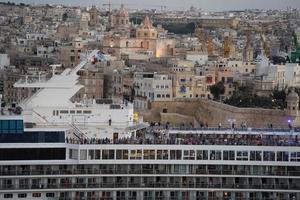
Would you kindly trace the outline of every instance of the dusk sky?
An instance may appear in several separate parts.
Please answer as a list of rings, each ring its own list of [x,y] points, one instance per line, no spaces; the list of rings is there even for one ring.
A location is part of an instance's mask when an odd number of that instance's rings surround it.
[[[300,0],[150,0],[111,0],[111,2],[117,4],[124,3],[126,7],[131,7],[133,6],[141,8],[155,8],[159,9],[158,5],[164,5],[171,9],[186,9],[193,5],[196,7],[200,7],[205,10],[233,10],[250,8],[277,9],[284,9],[288,7],[296,8],[300,8]],[[101,6],[103,3],[107,3],[109,0],[9,0],[11,2],[21,3],[20,2],[26,3],[47,4],[45,3],[54,4],[77,5],[87,6],[94,5]],[[7,2],[8,0],[0,0],[0,2]]]

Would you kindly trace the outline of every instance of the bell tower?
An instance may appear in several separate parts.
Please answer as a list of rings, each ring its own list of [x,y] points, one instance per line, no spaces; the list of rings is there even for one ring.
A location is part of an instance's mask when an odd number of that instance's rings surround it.
[[[288,115],[291,116],[298,116],[299,104],[299,95],[295,92],[294,87],[291,92],[288,95],[286,100],[287,102],[287,110],[286,110]]]

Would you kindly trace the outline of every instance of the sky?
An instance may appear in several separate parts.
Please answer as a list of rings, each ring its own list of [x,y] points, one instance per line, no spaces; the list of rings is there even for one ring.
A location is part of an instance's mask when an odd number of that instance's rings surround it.
[[[153,8],[160,9],[160,5],[167,6],[167,9],[186,9],[193,5],[198,8],[201,8],[205,10],[219,10],[232,10],[251,9],[255,8],[268,9],[286,9],[287,7],[296,8],[300,8],[300,0],[111,0],[111,2],[117,5],[122,3],[125,4],[125,7],[130,7],[149,8]],[[18,3],[22,2],[28,4],[28,3],[45,4],[57,4],[74,5],[89,6],[91,5],[102,6],[102,4],[106,3],[110,0],[47,0],[0,0],[0,2],[6,2],[8,1]]]

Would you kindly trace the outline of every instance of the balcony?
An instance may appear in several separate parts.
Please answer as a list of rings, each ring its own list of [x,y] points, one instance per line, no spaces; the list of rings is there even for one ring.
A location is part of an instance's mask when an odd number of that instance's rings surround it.
[[[176,174],[181,175],[185,174],[196,175],[241,175],[262,176],[260,175],[269,176],[300,176],[300,171],[289,171],[281,170],[267,171],[269,172],[263,171],[241,170],[233,170],[201,169],[196,168],[189,172],[183,171],[170,170],[160,169],[84,169],[62,170],[25,170],[21,171],[17,170],[0,170],[0,176],[28,176],[51,175],[79,175],[77,174],[84,175],[93,175],[98,176],[111,174],[112,175],[122,175],[122,174],[126,175],[130,174],[139,175],[147,175],[158,174],[156,175],[165,174]]]

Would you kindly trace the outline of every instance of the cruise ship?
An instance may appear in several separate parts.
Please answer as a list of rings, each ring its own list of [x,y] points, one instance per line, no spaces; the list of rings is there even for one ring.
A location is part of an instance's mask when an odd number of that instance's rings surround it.
[[[78,85],[77,71],[85,66],[90,64],[90,60],[98,57],[99,51],[93,51],[80,62],[73,70],[68,69],[58,75],[54,74],[49,80],[30,80],[26,78],[17,82],[14,87],[30,87],[39,89],[36,93],[20,104],[23,112],[19,115],[1,115],[0,120],[0,199],[61,200],[179,200],[281,200],[300,200],[300,145],[299,130],[294,128],[284,129],[250,129],[246,128],[238,129],[232,127],[176,129],[169,124],[162,126],[150,125],[134,119],[133,105],[127,101],[110,104],[98,104],[93,100],[87,99],[83,102],[71,102],[71,98],[82,86]]]

